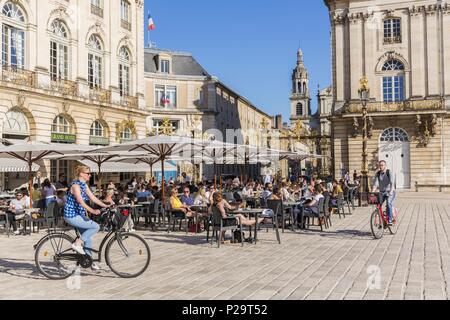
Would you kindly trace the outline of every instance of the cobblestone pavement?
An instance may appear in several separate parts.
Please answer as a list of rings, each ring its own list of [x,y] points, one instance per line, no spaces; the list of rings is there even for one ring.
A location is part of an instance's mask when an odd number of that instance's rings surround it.
[[[381,240],[374,240],[370,234],[369,219],[371,208],[357,208],[353,215],[341,220],[336,216],[332,217],[333,226],[324,232],[313,231],[292,233],[288,231],[282,235],[282,245],[277,245],[273,231],[258,233],[262,241],[255,245],[246,244],[243,248],[238,245],[225,245],[218,249],[205,243],[205,234],[198,236],[181,233],[149,232],[138,232],[149,241],[152,252],[152,260],[149,270],[138,279],[119,279],[102,264],[103,270],[98,276],[89,272],[82,274],[79,289],[75,289],[66,281],[47,281],[37,273],[34,264],[33,246],[44,233],[6,238],[4,234],[0,234],[0,299],[120,299],[124,297],[128,299],[340,299],[448,299],[450,274],[450,195],[436,194],[401,193],[397,202],[400,213],[400,226],[396,236],[387,235]]]

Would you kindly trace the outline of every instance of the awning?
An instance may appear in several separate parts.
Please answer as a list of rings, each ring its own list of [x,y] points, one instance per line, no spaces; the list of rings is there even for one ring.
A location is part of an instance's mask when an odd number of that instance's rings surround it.
[[[29,169],[27,163],[23,161],[17,160],[19,159],[0,158],[0,172],[3,173],[27,172],[28,172]],[[37,172],[39,170],[40,166],[36,164],[33,164],[32,169],[33,172]]]
[[[150,165],[143,163],[136,164],[117,162],[105,162],[101,167],[101,172],[104,173],[137,173],[146,172],[144,173],[150,172]],[[91,171],[96,173],[98,172],[98,168],[97,164],[91,161],[87,160],[82,160],[81,163],[89,167]],[[177,167],[166,161],[164,171],[177,171]],[[161,171],[161,165],[159,164],[153,166],[153,172]]]

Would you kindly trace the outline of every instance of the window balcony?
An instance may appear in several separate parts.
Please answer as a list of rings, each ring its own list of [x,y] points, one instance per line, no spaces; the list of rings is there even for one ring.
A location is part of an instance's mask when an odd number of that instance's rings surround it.
[[[91,13],[100,17],[103,18],[103,8],[97,6],[93,4],[91,4]]]
[[[130,22],[125,20],[121,20],[121,24],[122,28],[127,29],[125,30],[131,31],[131,24]]]
[[[121,105],[126,107],[133,108],[137,108],[138,106],[138,98],[136,97],[124,95],[122,96],[121,97]]]
[[[111,103],[111,92],[112,91],[99,88],[92,88],[91,87],[89,96],[92,101],[95,101],[101,103]]]
[[[403,43],[402,42],[402,37],[400,36],[396,36],[392,37],[384,37],[384,42],[383,40],[384,45],[395,44]]]
[[[66,96],[77,96],[78,94],[78,84],[75,82],[67,80],[59,79],[61,80],[51,81],[51,89],[54,91]]]
[[[25,86],[34,87],[36,83],[36,76],[35,72],[9,65],[2,65],[2,80],[6,82],[12,83],[16,85],[21,85]]]

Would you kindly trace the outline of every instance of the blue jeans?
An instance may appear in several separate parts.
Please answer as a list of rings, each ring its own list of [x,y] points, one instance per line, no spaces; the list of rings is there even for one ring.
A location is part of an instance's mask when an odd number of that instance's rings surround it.
[[[99,225],[85,216],[83,215],[79,215],[73,218],[64,218],[65,221],[70,225],[78,229],[81,235],[81,239],[84,243],[85,252],[89,255],[93,255],[90,249],[92,249],[92,238],[99,230]]]
[[[394,191],[392,195],[393,196],[389,196],[389,192],[380,192],[380,203],[382,206],[385,201],[387,202],[387,211],[388,215],[389,223],[392,223],[393,221],[393,205],[396,198],[396,192]]]

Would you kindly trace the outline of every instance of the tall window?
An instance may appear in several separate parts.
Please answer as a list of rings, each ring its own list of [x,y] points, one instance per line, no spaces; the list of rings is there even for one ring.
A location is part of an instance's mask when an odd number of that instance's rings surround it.
[[[166,86],[158,85],[156,86],[155,87],[155,106],[157,107],[176,108],[177,104],[177,88],[174,86]]]
[[[92,35],[90,38],[89,43],[88,66],[88,81],[90,88],[98,89],[102,87],[103,79],[103,72],[102,43],[98,36]]]
[[[51,30],[53,34],[52,39],[50,45],[50,76],[53,81],[64,80],[68,80],[68,43],[67,39],[68,37],[67,30],[64,24],[60,20],[56,20],[52,23]]]
[[[401,19],[395,18],[391,19],[384,20],[384,43],[387,44],[396,43],[400,43],[402,42],[401,33]]]
[[[383,76],[382,82],[383,90],[383,100],[385,103],[405,101],[404,65],[398,60],[393,59],[386,62],[381,70],[387,75]]]
[[[130,16],[130,4],[129,2],[125,0],[121,0],[121,20],[126,22],[130,22],[131,21]]]
[[[54,133],[58,133],[67,134],[71,133],[71,126],[69,122],[66,118],[62,116],[59,116],[54,119],[52,127],[52,132]]]
[[[103,9],[102,0],[91,0],[91,13],[92,13],[99,16],[99,17],[103,17]]]
[[[22,112],[13,110],[14,111],[10,111],[6,114],[6,118],[3,123],[3,138],[7,138],[24,139],[30,135],[29,129],[29,125],[28,121],[26,117]]]
[[[2,65],[8,65],[19,68],[25,68],[25,25],[24,27],[25,18],[21,9],[18,5],[8,1],[2,8],[2,14],[5,18],[6,23],[2,25]]]
[[[130,54],[127,48],[125,47],[121,47],[119,55],[119,87],[120,95],[123,96],[130,96],[130,62],[131,64]]]
[[[303,107],[302,103],[298,103],[296,107],[296,115],[299,116],[303,116]]]

